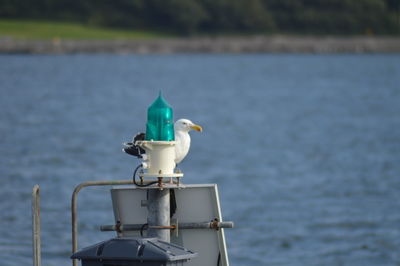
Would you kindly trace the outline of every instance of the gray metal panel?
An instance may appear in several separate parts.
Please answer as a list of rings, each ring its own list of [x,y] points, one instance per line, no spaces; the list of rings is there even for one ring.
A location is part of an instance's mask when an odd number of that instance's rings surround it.
[[[177,204],[177,210],[173,218],[177,218],[179,222],[185,223],[190,222],[208,222],[216,218],[222,221],[217,185],[212,184],[184,185],[184,187],[179,189],[175,189],[176,200]],[[229,264],[223,228],[219,230],[180,229],[177,238],[173,233],[171,236],[171,242],[182,246],[198,253],[197,257],[187,263],[187,265],[194,266],[217,265],[219,253],[221,253],[221,261],[220,265],[229,266]],[[114,209],[115,219],[123,224],[127,224],[146,223],[147,212],[147,208],[141,206],[141,200],[146,200],[146,190],[132,186],[113,188],[111,191]],[[122,236],[138,236],[139,232],[123,232]]]
[[[146,190],[136,189],[132,186],[123,187],[115,188],[111,189],[111,194],[114,213],[115,221],[119,221],[122,223],[132,223],[143,224],[147,223],[147,218],[148,212],[146,207],[141,207],[141,201],[146,199]],[[129,232],[125,232],[120,236],[140,236],[140,232],[131,231]]]

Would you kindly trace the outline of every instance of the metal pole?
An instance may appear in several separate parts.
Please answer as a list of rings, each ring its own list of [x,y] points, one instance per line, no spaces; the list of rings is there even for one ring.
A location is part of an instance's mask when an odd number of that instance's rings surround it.
[[[32,230],[33,252],[33,265],[36,266],[41,266],[41,249],[40,228],[40,190],[39,185],[35,185],[33,188],[32,195]]]
[[[71,208],[72,230],[72,253],[76,252],[78,248],[78,239],[77,212],[77,197],[80,190],[85,187],[92,186],[96,186],[117,185],[122,185],[133,184],[133,180],[116,180],[114,181],[90,181],[79,184],[74,190],[71,201]],[[73,259],[73,266],[77,266],[78,265],[78,261],[77,259]]]
[[[148,199],[147,203],[148,215],[147,222],[149,227],[148,232],[148,237],[155,237],[166,242],[170,242],[170,230],[159,230],[151,226],[170,226],[170,189],[148,189]]]

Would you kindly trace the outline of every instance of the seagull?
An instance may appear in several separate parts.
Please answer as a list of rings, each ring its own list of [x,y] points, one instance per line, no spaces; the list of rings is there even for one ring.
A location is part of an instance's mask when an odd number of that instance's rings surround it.
[[[189,133],[192,129],[201,132],[203,130],[201,126],[195,124],[191,121],[187,119],[180,119],[175,122],[174,127],[174,132],[176,144],[175,145],[175,163],[178,164],[185,158],[189,151],[191,139]],[[141,148],[133,144],[139,140],[145,140],[145,133],[138,133],[134,138],[132,142],[124,143],[125,147],[123,151],[131,155],[141,158],[145,151]]]
[[[176,141],[175,148],[175,163],[178,164],[185,158],[189,151],[191,139],[189,133],[191,130],[195,130],[200,132],[202,131],[202,127],[193,123],[193,122],[187,119],[180,119],[175,122],[174,126],[175,140]]]

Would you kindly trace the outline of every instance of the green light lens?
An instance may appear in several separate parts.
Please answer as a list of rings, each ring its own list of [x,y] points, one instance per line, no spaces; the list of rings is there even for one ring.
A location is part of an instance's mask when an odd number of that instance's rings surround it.
[[[174,141],[174,135],[173,112],[172,108],[162,96],[161,91],[159,96],[152,104],[148,109],[148,113],[146,129],[146,135],[145,140],[161,141]]]

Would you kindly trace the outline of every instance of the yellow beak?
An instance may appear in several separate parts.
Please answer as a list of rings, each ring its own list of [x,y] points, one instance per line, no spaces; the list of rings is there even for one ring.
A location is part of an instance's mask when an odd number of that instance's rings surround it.
[[[193,125],[192,124],[191,129],[201,132],[202,132],[203,129],[202,128],[200,125]]]

